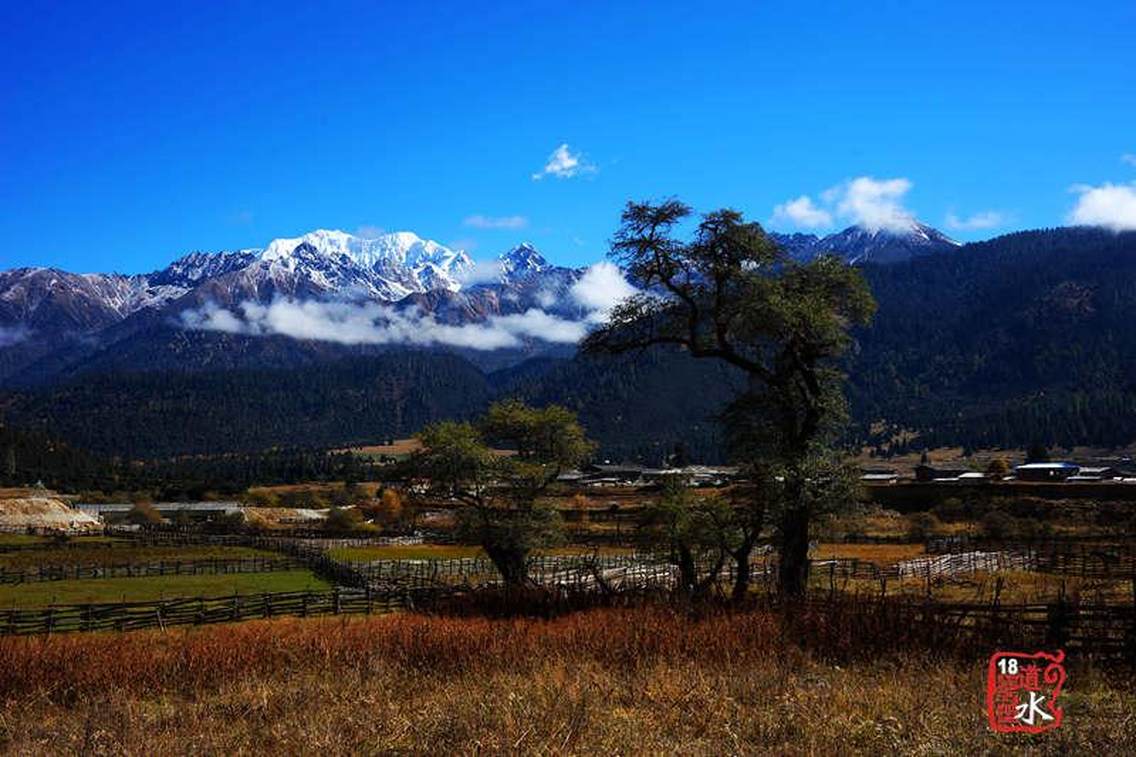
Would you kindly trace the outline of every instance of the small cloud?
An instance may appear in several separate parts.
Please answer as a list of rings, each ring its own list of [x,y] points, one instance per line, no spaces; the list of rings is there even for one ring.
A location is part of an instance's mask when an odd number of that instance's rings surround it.
[[[180,319],[182,327],[188,330],[201,330],[237,334],[246,332],[246,325],[232,312],[222,308],[215,303],[209,302],[197,309],[187,310],[180,313]]]
[[[1136,230],[1136,183],[1128,185],[1106,183],[1099,186],[1079,185],[1072,186],[1071,191],[1080,195],[1076,204],[1067,217],[1070,223],[1078,225],[1100,226],[1117,232]]]
[[[230,217],[230,221],[233,225],[246,226],[251,225],[254,221],[254,213],[250,210],[241,210],[235,213]]]
[[[549,309],[553,307],[556,304],[557,300],[555,293],[547,289],[541,289],[534,295],[537,302],[542,308]]]
[[[826,191],[823,196],[836,204],[837,214],[870,231],[886,230],[901,231],[910,229],[916,217],[902,205],[902,200],[914,185],[907,178],[899,178],[878,180],[868,176],[861,176]]]
[[[457,279],[462,286],[468,286],[499,281],[504,269],[502,260],[491,260],[489,261],[476,261],[457,275]]]
[[[965,218],[957,216],[954,212],[947,213],[945,224],[949,229],[963,231],[995,228],[1003,225],[1006,220],[1004,214],[997,211],[982,211]]]
[[[13,327],[8,327],[0,326],[0,348],[8,347],[24,341],[30,336],[31,332],[23,325],[17,325]]]
[[[580,278],[570,287],[569,294],[578,304],[598,317],[605,317],[607,312],[620,302],[636,294],[638,290],[625,279],[622,270],[612,262],[602,261],[588,268]]]
[[[386,233],[384,229],[378,226],[365,224],[360,226],[356,229],[355,236],[365,239],[373,239],[381,237]]]
[[[810,197],[805,194],[795,199],[775,206],[773,213],[774,222],[788,223],[803,228],[818,228],[831,226],[833,221],[832,213],[815,205]]]
[[[462,222],[464,226],[473,228],[490,230],[501,229],[509,229],[513,230],[525,228],[528,224],[528,220],[525,216],[518,215],[494,217],[478,214],[467,216]]]
[[[587,162],[581,153],[573,153],[567,143],[563,143],[552,152],[543,168],[538,172],[531,175],[534,181],[540,180],[547,176],[552,176],[559,179],[564,179],[597,171],[596,166]]]
[[[1121,156],[1121,162],[1132,166],[1136,168],[1136,154],[1132,153],[1126,153]]]
[[[881,230],[906,231],[915,223],[915,215],[903,206],[903,200],[914,184],[906,178],[878,179],[868,176],[861,176],[829,188],[819,195],[820,203],[815,203],[810,196],[805,195],[778,205],[774,209],[773,219],[806,228],[818,228],[831,225],[837,217],[873,232]]]

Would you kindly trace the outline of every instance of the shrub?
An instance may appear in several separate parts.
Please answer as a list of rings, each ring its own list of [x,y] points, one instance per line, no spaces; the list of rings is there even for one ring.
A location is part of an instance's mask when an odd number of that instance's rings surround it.
[[[941,527],[941,522],[932,512],[918,512],[907,516],[907,536],[911,541],[918,542],[924,541],[937,532]]]
[[[1010,475],[1012,469],[1008,461],[1003,458],[996,458],[991,460],[986,469],[986,475],[992,480],[1001,480]]]
[[[1001,510],[991,510],[982,517],[980,524],[983,535],[988,538],[997,540],[1011,538],[1017,534],[1017,520]]]
[[[325,530],[335,533],[360,533],[373,532],[378,530],[374,525],[366,523],[362,512],[356,508],[344,508],[332,507],[323,526]]]
[[[964,519],[970,515],[970,508],[960,499],[956,497],[949,497],[937,505],[932,509],[933,514],[942,521],[951,521]]]
[[[126,516],[127,523],[143,526],[160,524],[163,520],[161,514],[150,504],[146,502],[139,502],[133,506]]]

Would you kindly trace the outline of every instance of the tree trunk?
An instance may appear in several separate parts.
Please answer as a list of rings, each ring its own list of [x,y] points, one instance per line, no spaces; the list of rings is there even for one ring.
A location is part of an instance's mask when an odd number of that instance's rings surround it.
[[[504,548],[497,545],[491,546],[483,544],[483,548],[501,575],[506,587],[514,587],[522,585],[527,582],[527,551],[521,550]]]
[[[809,513],[807,507],[797,503],[791,503],[782,518],[782,542],[780,548],[779,573],[779,589],[783,596],[795,598],[802,597],[805,593],[807,586],[809,567],[808,549],[809,545]]]
[[[697,582],[696,569],[693,557],[691,550],[683,545],[677,547],[678,555],[678,565],[680,573],[681,588],[688,597],[692,596]]]
[[[752,540],[746,539],[739,548],[731,553],[736,565],[735,579],[732,591],[732,600],[736,603],[743,601],[748,594],[751,572],[750,559],[754,544]]]

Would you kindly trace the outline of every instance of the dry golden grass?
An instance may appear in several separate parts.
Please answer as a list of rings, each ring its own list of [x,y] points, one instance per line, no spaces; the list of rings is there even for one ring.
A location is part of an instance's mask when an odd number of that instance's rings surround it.
[[[1003,571],[994,573],[980,572],[932,580],[932,598],[947,602],[992,602],[996,595],[1003,604],[1027,604],[1055,602],[1063,591],[1068,600],[1095,604],[1131,605],[1136,594],[1131,580],[1119,578],[1085,578],[1027,571]],[[916,578],[889,587],[889,593],[925,596],[926,582]]]
[[[271,485],[250,487],[247,492],[250,497],[261,496],[279,496],[284,494],[329,496],[336,491],[343,490],[344,482],[314,482],[312,483]],[[359,491],[369,497],[375,497],[382,486],[379,482],[361,482],[356,485]]]
[[[421,449],[422,445],[419,439],[415,438],[393,440],[393,444],[368,445],[349,448],[340,451],[366,455],[379,455],[402,456],[408,455]]]
[[[0,640],[0,749],[12,753],[240,753],[357,752],[690,753],[936,754],[1009,753],[1027,747],[1038,753],[1131,753],[1136,747],[1136,698],[1131,687],[1085,668],[1071,668],[1063,729],[1032,738],[990,734],[983,716],[984,654],[967,658],[888,652],[880,645],[838,663],[816,656],[813,643],[835,641],[818,625],[784,627],[778,616],[759,611],[694,619],[664,609],[594,610],[550,621],[424,618],[415,616],[346,620],[283,620],[179,632]]]
[[[884,566],[923,555],[926,547],[922,544],[890,544],[820,543],[811,555],[815,559],[854,559],[870,562]]]

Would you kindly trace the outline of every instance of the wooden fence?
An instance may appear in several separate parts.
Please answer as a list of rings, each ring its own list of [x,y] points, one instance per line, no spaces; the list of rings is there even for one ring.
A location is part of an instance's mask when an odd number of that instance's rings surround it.
[[[275,572],[298,569],[305,564],[293,558],[252,557],[254,558],[228,559],[166,560],[141,563],[91,564],[44,564],[22,569],[13,570],[0,568],[0,584],[16,584],[68,580],[193,575],[214,575]]]
[[[0,610],[0,633],[21,635],[76,631],[122,631],[188,625],[198,625],[287,616],[301,617],[340,614],[363,614],[388,612],[412,605],[414,600],[409,596],[363,590],[338,588],[329,592],[288,592],[100,604],[54,605],[42,608]]]
[[[529,579],[537,585],[583,590],[612,582],[626,589],[651,590],[673,588],[677,581],[677,568],[664,557],[650,552],[619,555],[538,556],[529,560]],[[831,586],[852,580],[883,581],[928,580],[945,576],[1014,570],[1034,570],[1036,562],[1031,555],[1005,552],[973,552],[964,554],[920,557],[885,566],[857,559],[811,560],[810,567],[812,575],[828,581]],[[339,569],[353,574],[357,585],[401,590],[460,585],[473,588],[500,584],[499,572],[488,558],[474,557],[443,560],[383,560],[366,563],[339,563]],[[773,584],[777,573],[777,558],[761,553],[751,560],[750,575],[755,582]],[[719,581],[727,583],[734,581],[736,566],[731,560],[720,566]],[[704,560],[697,565],[698,572],[705,575],[713,564]]]

